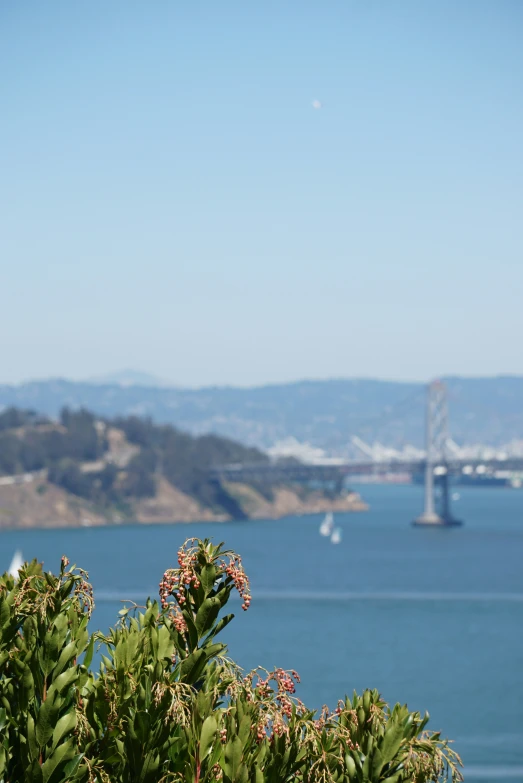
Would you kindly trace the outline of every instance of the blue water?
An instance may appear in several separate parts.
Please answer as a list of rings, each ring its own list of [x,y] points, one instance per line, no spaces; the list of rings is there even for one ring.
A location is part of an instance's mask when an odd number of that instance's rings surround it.
[[[421,488],[406,486],[368,486],[361,489],[372,507],[368,513],[337,515],[337,522],[343,530],[343,541],[336,547],[318,534],[320,516],[242,523],[112,527],[97,529],[4,532],[0,534],[0,569],[7,567],[15,548],[21,548],[25,557],[43,559],[47,568],[56,570],[62,553],[89,571],[97,601],[94,624],[104,630],[116,620],[121,597],[142,601],[147,594],[155,595],[162,570],[176,564],[176,550],[187,536],[212,536],[240,552],[251,580],[253,604],[246,614],[236,602],[237,618],[223,633],[231,654],[244,668],[276,665],[297,670],[303,679],[298,694],[309,706],[334,705],[345,693],[376,686],[387,700],[407,702],[411,708],[431,712],[431,726],[452,738],[465,763],[465,780],[492,783],[502,780],[523,781],[523,490],[465,489],[453,509],[466,526],[455,529],[419,529],[409,525],[422,506]]]

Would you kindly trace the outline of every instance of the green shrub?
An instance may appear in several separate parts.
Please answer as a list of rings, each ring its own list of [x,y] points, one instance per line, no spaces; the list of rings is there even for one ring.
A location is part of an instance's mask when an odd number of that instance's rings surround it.
[[[128,606],[120,611],[120,620],[107,636],[87,632],[94,599],[85,573],[62,559],[59,575],[44,572],[35,561],[22,567],[17,580],[7,574],[0,578],[0,783],[149,783],[222,781],[226,783],[333,783],[461,780],[460,759],[437,734],[424,732],[427,719],[397,704],[391,711],[374,689],[341,701],[334,711],[310,712],[294,695],[298,675],[294,672],[257,670],[245,675],[226,655],[226,646],[216,639],[234,615],[220,616],[234,588],[239,592],[246,610],[250,603],[249,583],[237,555],[207,541],[191,539],[179,550],[178,568],[166,571],[160,584],[160,602],[148,600],[145,607]],[[100,646],[101,662],[97,674],[90,670],[95,645]]]

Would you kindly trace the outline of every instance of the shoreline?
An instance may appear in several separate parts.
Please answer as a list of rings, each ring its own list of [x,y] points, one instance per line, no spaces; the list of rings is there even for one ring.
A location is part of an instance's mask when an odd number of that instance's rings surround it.
[[[305,501],[300,501],[296,494],[285,489],[280,491],[286,496],[279,498],[279,503],[271,504],[257,509],[243,519],[234,520],[229,515],[213,513],[209,510],[193,508],[192,513],[183,515],[179,513],[174,516],[144,515],[131,518],[107,518],[86,509],[83,517],[64,519],[43,519],[39,522],[16,524],[0,524],[0,533],[5,532],[40,530],[76,530],[96,528],[110,528],[127,526],[174,525],[206,523],[220,524],[235,521],[239,524],[247,524],[251,521],[276,521],[280,519],[315,515],[329,513],[359,513],[368,511],[369,507],[358,493],[352,492],[342,498],[330,499],[317,495]],[[75,516],[79,509],[75,509]]]

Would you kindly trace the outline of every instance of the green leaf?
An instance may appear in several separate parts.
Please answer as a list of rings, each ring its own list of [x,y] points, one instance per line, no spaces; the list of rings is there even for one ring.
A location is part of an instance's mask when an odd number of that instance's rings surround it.
[[[208,715],[211,711],[211,698],[209,694],[205,692],[201,690],[197,693],[195,714],[202,718]]]
[[[42,665],[42,670],[46,676],[53,670],[59,659],[59,651],[64,645],[66,638],[68,623],[67,615],[62,611],[54,621],[51,632],[46,634],[44,641]]]
[[[400,748],[404,737],[404,730],[402,725],[398,722],[389,720],[386,729],[384,737],[379,749],[382,757],[382,766],[376,771],[379,773],[385,764],[389,764],[393,760]]]
[[[44,783],[47,783],[59,765],[62,763],[73,759],[75,754],[74,751],[74,747],[72,739],[68,739],[66,742],[59,745],[47,760],[43,763],[42,768],[43,779]],[[60,780],[61,776],[57,779]]]
[[[174,647],[169,630],[166,626],[163,625],[158,628],[158,650],[157,654],[159,659],[171,659],[174,651]]]
[[[195,619],[195,627],[199,637],[201,637],[207,633],[211,628],[218,615],[221,605],[220,601],[215,597],[205,598],[198,610]]]
[[[26,779],[27,780],[31,781],[31,783],[43,783],[43,776],[42,769],[37,758],[32,763],[28,772]]]
[[[79,673],[77,667],[73,667],[68,669],[60,674],[53,682],[49,691],[49,695],[53,691],[60,693],[62,693],[73,684],[75,683],[79,676]]]
[[[220,619],[212,629],[209,634],[204,641],[204,644],[211,640],[223,630],[234,618],[235,614],[229,614]]]
[[[200,742],[199,757],[201,761],[207,756],[211,749],[216,736],[218,727],[216,720],[213,716],[208,716],[203,723],[200,738]]]
[[[138,739],[142,745],[146,744],[151,731],[151,717],[147,712],[143,711],[136,712],[134,723],[134,728]]]
[[[94,649],[94,642],[95,638],[93,633],[90,639],[86,650],[84,659],[82,664],[88,669],[90,666],[92,661]]]
[[[59,708],[54,702],[54,700],[49,697],[41,704],[36,723],[36,738],[39,746],[43,747],[52,736],[53,730],[58,718]]]
[[[198,633],[193,619],[192,612],[188,609],[183,608],[182,612],[183,616],[186,622],[189,639],[189,646],[191,651],[197,649],[198,641]]]
[[[10,618],[11,614],[10,607],[5,599],[1,598],[0,601],[0,629],[8,625]]]
[[[245,764],[241,764],[238,771],[237,778],[238,783],[248,783],[249,777],[247,766]]]
[[[239,737],[235,737],[234,739],[226,744],[224,754],[225,759],[224,766],[224,770],[232,782],[233,783],[237,780],[242,758],[243,744]]]
[[[52,573],[48,572],[44,572],[43,576],[44,576],[45,580],[50,587],[54,588],[56,585],[57,580],[53,577]]]
[[[39,755],[39,746],[36,738],[35,723],[33,716],[29,713],[27,717],[27,737],[29,749],[29,754],[31,759],[34,760],[38,759]]]
[[[62,672],[69,662],[76,657],[78,651],[76,639],[64,647],[53,671],[53,674],[55,677]]]
[[[219,642],[210,645],[206,645],[201,649],[205,651],[206,658],[210,660],[212,658],[219,655],[226,649],[226,644]]]
[[[68,781],[74,775],[78,768],[78,767],[84,756],[84,753],[78,754],[64,766],[64,776]]]
[[[212,590],[217,577],[217,571],[216,567],[210,564],[206,564],[201,570],[200,581],[204,590],[206,598]]]
[[[192,685],[196,681],[203,670],[207,659],[204,649],[198,649],[189,655],[182,663],[180,669],[180,675],[182,680]]]
[[[60,589],[60,595],[63,602],[70,594],[75,584],[75,578],[68,578],[64,583]]]
[[[33,698],[34,692],[34,680],[32,672],[30,668],[27,664],[24,664],[23,672],[21,679],[23,687],[26,692],[26,695],[29,700]]]
[[[242,717],[238,731],[238,735],[243,744],[246,745],[249,736],[251,731],[251,717],[247,714]]]
[[[232,585],[225,585],[222,583],[216,594],[216,596],[220,602],[222,607],[227,603],[230,597],[232,590]]]
[[[384,763],[382,754],[380,750],[376,749],[372,755],[371,770],[371,776],[372,780],[379,780],[381,771],[384,767]]]
[[[158,771],[160,764],[160,756],[157,751],[151,750],[146,754],[143,765],[141,774],[139,778],[140,782],[147,783],[157,783],[158,779],[157,771]]]
[[[127,643],[125,639],[121,638],[118,641],[114,650],[114,660],[115,668],[120,671],[124,672],[126,667],[127,653]]]
[[[364,760],[363,765],[363,777],[364,781],[370,780],[370,776],[371,756],[367,755]]]
[[[403,729],[404,735],[407,738],[412,736],[413,734],[412,730],[413,722],[414,719],[413,714],[409,714],[405,720],[403,725]]]
[[[348,774],[350,780],[355,779],[356,773],[356,765],[354,759],[347,753],[345,756],[345,762],[346,770]]]
[[[75,729],[76,725],[76,713],[74,707],[70,709],[70,711],[61,717],[56,724],[53,730],[52,739],[52,748],[54,749],[67,733]]]

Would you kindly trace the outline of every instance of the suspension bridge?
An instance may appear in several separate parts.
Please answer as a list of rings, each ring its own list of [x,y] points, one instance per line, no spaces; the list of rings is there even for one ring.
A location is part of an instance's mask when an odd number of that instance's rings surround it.
[[[483,455],[470,455],[456,447],[449,434],[448,399],[446,386],[441,381],[434,381],[426,386],[425,421],[425,450],[411,456],[384,450],[378,458],[360,441],[362,451],[367,451],[367,459],[361,460],[323,459],[310,464],[291,459],[256,463],[242,463],[214,466],[210,471],[210,479],[221,482],[260,483],[266,485],[275,485],[283,483],[328,484],[341,492],[348,477],[372,474],[377,472],[389,474],[424,474],[424,508],[422,514],[414,520],[414,524],[428,526],[453,526],[461,524],[452,514],[449,488],[451,476],[490,473],[502,470],[508,472],[523,472],[523,457],[493,450]]]

